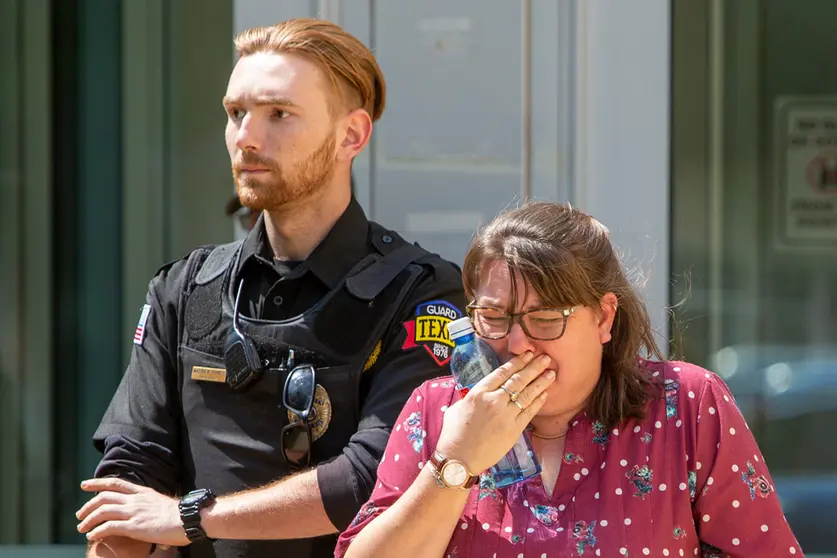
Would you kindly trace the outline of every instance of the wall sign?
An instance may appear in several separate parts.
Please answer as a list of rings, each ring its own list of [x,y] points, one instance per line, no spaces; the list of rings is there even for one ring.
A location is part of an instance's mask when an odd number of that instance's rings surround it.
[[[776,174],[778,241],[780,247],[800,249],[837,249],[837,97],[789,97],[778,99],[775,105],[775,152],[774,163]]]

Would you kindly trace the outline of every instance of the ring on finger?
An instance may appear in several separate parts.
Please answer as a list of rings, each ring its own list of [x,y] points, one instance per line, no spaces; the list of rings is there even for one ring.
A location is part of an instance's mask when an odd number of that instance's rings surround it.
[[[516,402],[519,396],[519,392],[515,390],[511,390],[511,391],[504,386],[506,385],[501,385],[500,388],[502,390],[509,395],[509,397],[512,402]]]
[[[525,407],[521,404],[519,400],[515,399],[513,399],[512,402],[522,411],[526,410],[525,409]]]

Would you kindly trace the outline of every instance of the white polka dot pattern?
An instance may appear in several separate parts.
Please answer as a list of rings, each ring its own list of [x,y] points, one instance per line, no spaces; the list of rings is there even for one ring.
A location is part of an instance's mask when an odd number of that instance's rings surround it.
[[[573,419],[564,442],[558,475],[551,497],[544,491],[542,479],[554,478],[556,467],[547,461],[542,476],[504,488],[495,488],[491,475],[484,475],[473,489],[444,555],[545,557],[560,556],[700,556],[699,533],[718,547],[718,555],[767,555],[772,548],[787,548],[788,555],[802,554],[783,517],[769,475],[758,448],[734,402],[719,377],[692,365],[681,364],[671,367],[655,366],[660,384],[665,386],[665,396],[653,400],[644,420],[636,420],[618,425],[603,425],[583,412]],[[342,556],[352,538],[417,480],[437,443],[446,412],[459,396],[448,379],[430,381],[413,393],[394,426],[378,471],[378,481],[372,496],[350,527],[340,537],[336,556]],[[427,490],[437,490],[431,480]]]

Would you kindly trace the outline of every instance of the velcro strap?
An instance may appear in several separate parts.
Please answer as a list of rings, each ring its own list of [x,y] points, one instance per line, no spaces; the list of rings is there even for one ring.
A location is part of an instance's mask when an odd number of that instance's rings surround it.
[[[399,273],[412,263],[428,255],[426,251],[412,244],[405,244],[377,261],[373,264],[348,278],[346,286],[348,291],[354,296],[362,300],[371,301],[381,293],[395,278]]]
[[[207,258],[195,278],[196,285],[203,285],[207,284],[218,277],[226,271],[243,243],[243,240],[216,246]]]

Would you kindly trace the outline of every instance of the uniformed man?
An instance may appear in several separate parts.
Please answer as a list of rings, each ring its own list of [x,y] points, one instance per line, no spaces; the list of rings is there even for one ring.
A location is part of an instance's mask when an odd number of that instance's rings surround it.
[[[243,32],[235,40],[238,56],[223,102],[228,118],[226,137],[238,196],[244,205],[262,213],[244,242],[199,249],[161,269],[151,281],[136,331],[131,362],[93,440],[104,455],[92,479],[81,484],[84,490],[98,493],[78,512],[79,530],[93,540],[89,556],[147,556],[153,544],[180,547],[180,554],[192,557],[332,557],[335,533],[347,527],[374,487],[377,466],[396,418],[412,389],[430,377],[447,374],[451,345],[444,324],[461,316],[464,305],[459,269],[367,219],[350,190],[351,162],[366,146],[385,105],[385,81],[371,51],[335,24],[325,21],[301,19]]]

